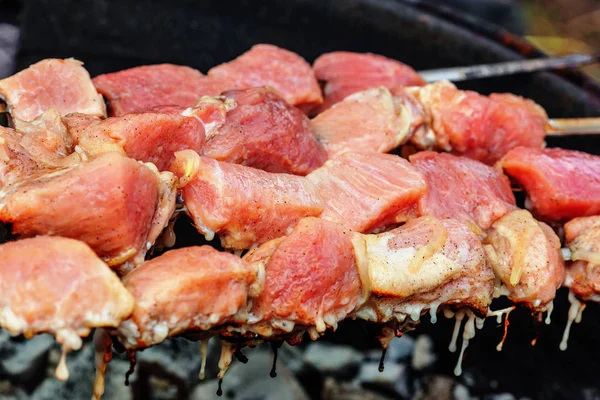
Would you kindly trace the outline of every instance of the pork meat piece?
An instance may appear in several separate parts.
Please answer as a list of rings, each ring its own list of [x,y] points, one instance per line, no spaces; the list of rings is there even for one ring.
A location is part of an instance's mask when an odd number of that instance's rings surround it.
[[[322,165],[328,157],[326,151],[313,135],[309,118],[298,109],[288,104],[279,96],[267,88],[255,88],[246,90],[238,90],[224,93],[225,98],[235,101],[236,106],[227,113],[225,123],[209,135],[204,152],[206,156],[219,160],[245,165],[271,172],[305,175]]]
[[[81,336],[86,337],[93,328],[108,327],[116,328],[133,311],[134,299],[107,265],[99,259],[89,247],[82,242],[68,238],[39,236],[35,238],[25,239],[0,245],[0,290],[2,294],[0,301],[0,326],[13,335],[23,334],[28,338],[40,333],[52,333],[63,348],[63,356],[57,370],[57,378],[64,380],[68,378],[68,372],[64,363],[65,353],[71,350],[78,350],[82,344]]]
[[[167,170],[169,166],[175,159],[174,152],[190,149],[201,153],[205,143],[205,132],[201,114],[205,112],[205,108],[186,108],[178,106],[160,106],[150,109],[137,111],[120,117],[113,117],[103,120],[90,121],[88,117],[77,115],[67,116],[66,121],[75,144],[79,145],[85,152],[93,157],[111,150],[114,145],[121,147],[127,156],[139,161],[152,163],[161,171]]]
[[[167,338],[189,331],[207,331],[225,324],[245,321],[247,300],[258,288],[253,286],[257,282],[257,272],[256,267],[229,253],[220,252],[209,246],[195,246],[169,251],[143,264],[126,276],[122,282],[135,299],[135,307],[130,318],[123,322],[119,328],[119,337],[125,346],[130,349],[143,348],[159,343]]]
[[[423,151],[410,156],[410,161],[413,166],[424,175],[428,186],[427,193],[421,197],[418,206],[418,215],[430,215],[441,219],[452,218],[464,223],[480,234],[491,226],[500,217],[517,208],[508,178],[491,167],[477,161],[444,153],[438,153],[427,151]]]
[[[178,160],[171,169],[177,175],[186,179],[188,183],[181,190],[188,213],[192,218],[197,229],[211,241],[216,232],[220,237],[222,246],[227,249],[240,250],[247,249],[284,235],[304,217],[321,215],[323,204],[313,184],[304,177],[286,174],[276,174],[249,167],[214,160],[189,151],[177,153]]]
[[[47,110],[54,108],[62,115],[77,112],[102,117],[106,116],[105,105],[101,95],[95,89],[89,74],[78,60],[71,59],[45,59],[10,77],[0,80],[0,95],[7,103],[12,117],[25,121],[31,121]]]
[[[109,101],[109,116],[118,117],[135,111],[153,108],[158,106],[173,105],[184,107],[192,107],[203,96],[217,96],[223,91],[231,88],[228,83],[210,79],[197,70],[184,66],[169,64],[158,64],[137,67],[117,72],[100,75],[92,80],[97,90]]]
[[[452,83],[444,81],[423,86],[415,93],[431,118],[431,127],[435,134],[435,148],[481,161],[487,164],[493,164],[505,155],[511,149],[520,146],[535,148],[543,147],[546,131],[547,116],[542,108],[530,100],[510,94],[494,94],[488,97],[475,92],[458,90]],[[416,140],[412,142],[420,148],[431,148],[429,141],[421,143]]]
[[[562,256],[560,239],[549,226],[534,219],[530,212],[526,210],[515,210],[498,219],[492,226],[485,241],[485,249],[496,276],[502,285],[499,292],[507,295],[510,300],[516,303],[521,303],[533,310],[540,311],[546,310],[555,297],[556,291],[562,284],[565,278],[565,268]]]
[[[9,186],[48,172],[73,165],[81,161],[80,155],[74,154],[72,138],[63,122],[59,113],[56,109],[49,109],[31,122],[22,121],[18,119],[13,120],[16,129],[0,127],[0,190],[6,191]]]
[[[386,153],[404,143],[422,125],[423,117],[417,114],[419,110],[413,106],[408,94],[403,98],[394,98],[386,87],[378,87],[352,94],[331,108],[321,113],[311,121],[314,134],[325,147],[331,159],[347,151],[372,151]]]
[[[503,158],[500,163],[505,173],[523,185],[529,199],[528,206],[538,218],[548,221],[563,221],[579,217],[590,216],[600,213],[600,157],[578,151],[555,148],[537,149],[533,148],[519,147],[507,153]]]
[[[246,89],[265,86],[270,87],[281,97],[290,104],[306,111],[311,109],[321,104],[323,100],[319,86],[311,67],[304,59],[297,54],[273,45],[265,44],[258,44],[234,60],[214,67],[208,72],[208,76],[219,81],[231,82],[229,89]]]
[[[402,158],[394,155],[363,152],[365,153],[345,153],[335,159],[330,160],[322,167],[309,174],[307,178],[314,183],[325,204],[325,209],[320,217],[342,225],[353,231],[365,233],[376,231],[404,221],[416,215],[416,208],[420,198],[425,194],[427,187],[423,175]]]
[[[480,316],[486,316],[492,300],[495,278],[492,270],[486,261],[482,244],[476,235],[462,223],[451,219],[440,220],[428,216],[415,219],[396,229],[375,235],[363,235],[367,253],[369,278],[371,282],[372,295],[368,302],[357,311],[356,316],[369,321],[383,323],[390,321],[419,321],[422,313],[430,311],[433,322],[439,307],[446,306],[453,309],[468,308]]]
[[[298,330],[302,332],[308,329],[311,337],[316,338],[328,328],[336,328],[338,323],[363,303],[369,295],[369,284],[364,263],[364,245],[360,240],[356,249],[353,243],[358,234],[346,230],[338,224],[313,217],[301,220],[288,236],[271,241],[248,253],[243,259],[259,268],[264,268],[264,288],[258,297],[254,299],[249,313],[247,329],[265,338],[293,333]]]
[[[565,224],[565,244],[571,251],[570,263],[567,269],[567,277],[565,283],[577,297],[583,301],[591,301],[600,302],[600,216],[592,216],[576,218]]]
[[[0,221],[11,223],[13,234],[23,237],[42,235],[62,236],[80,240],[88,244],[105,262],[121,271],[126,271],[143,262],[146,252],[167,224],[175,206],[175,179],[171,172],[159,173],[153,165],[140,163],[117,153],[108,153],[92,161],[47,174],[11,187],[0,200]]]
[[[313,65],[316,77],[320,82],[324,82],[323,92],[324,102],[320,108],[322,112],[351,94],[372,88],[382,86],[390,89],[399,85],[406,86],[420,86],[426,83],[417,72],[409,66],[398,61],[387,58],[383,56],[369,53],[357,53],[340,51],[324,54],[317,58]]]

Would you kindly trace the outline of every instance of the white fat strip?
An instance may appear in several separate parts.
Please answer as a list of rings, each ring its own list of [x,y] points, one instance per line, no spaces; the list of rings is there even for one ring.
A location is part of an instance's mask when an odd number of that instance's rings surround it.
[[[580,314],[586,306],[578,300],[573,292],[569,290],[568,300],[570,301],[571,305],[569,309],[567,322],[559,348],[563,351],[567,349],[568,345],[568,341],[571,327],[573,322],[577,322],[577,319],[581,320]]]
[[[463,331],[463,339],[460,353],[458,359],[457,364],[454,370],[454,374],[459,377],[462,373],[462,362],[464,355],[466,349],[470,340],[474,337],[476,333],[475,326],[475,317],[474,313],[470,310],[466,310],[467,320],[465,323]]]
[[[201,366],[199,374],[199,379],[204,381],[205,377],[205,371],[207,358],[208,346],[210,340],[210,336],[209,338],[201,340],[200,346],[201,362]]]
[[[221,340],[221,355],[218,363],[219,371],[218,375],[218,379],[223,379],[224,376],[232,361],[233,355],[235,350],[231,343]]]

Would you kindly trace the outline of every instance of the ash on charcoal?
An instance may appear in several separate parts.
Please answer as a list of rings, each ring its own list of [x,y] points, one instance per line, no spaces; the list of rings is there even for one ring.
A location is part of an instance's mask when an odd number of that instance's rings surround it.
[[[385,357],[385,361],[404,361],[411,357],[413,353],[415,345],[415,339],[406,335],[404,335],[399,338],[393,338],[388,345]],[[379,361],[380,359],[382,350],[378,349],[374,350],[370,350],[367,354],[367,359],[371,361]]]
[[[433,351],[433,343],[431,339],[428,335],[421,335],[417,337],[415,342],[412,360],[412,368],[416,370],[423,370],[433,365],[437,358]]]
[[[582,399],[587,400],[596,400],[600,399],[600,389],[596,388],[583,388],[582,391]]]
[[[131,400],[134,398],[132,388],[133,387],[124,385],[124,377],[129,368],[129,361],[125,354],[113,354],[113,358],[108,365],[105,376],[105,391],[102,400]],[[138,378],[135,372],[131,378],[132,380]]]
[[[197,386],[190,397],[190,400],[221,400],[225,399],[246,400],[278,400],[282,399],[299,400],[308,400],[309,398],[294,376],[284,363],[279,363],[277,367],[277,378],[270,378],[269,373],[271,368],[273,355],[269,347],[262,345],[254,349],[249,349],[245,353],[250,361],[245,365],[234,361],[225,376],[223,383],[223,397],[216,396],[217,380],[208,381]]]
[[[158,345],[137,353],[137,363],[136,367],[137,377],[131,381],[135,393],[145,399],[172,399],[186,397],[197,383],[201,360],[200,353],[200,343],[192,342],[182,338],[173,338]],[[217,374],[216,366],[218,362],[219,351],[217,341],[212,340],[209,347],[206,376],[213,376]]]
[[[469,400],[471,397],[469,391],[467,387],[461,384],[457,383],[454,387],[453,392],[453,399],[456,400]]]
[[[0,380],[0,400],[24,400],[28,398],[28,394],[23,390],[19,388],[12,385],[10,381],[6,380]]]
[[[49,335],[40,335],[33,338],[22,342],[11,340],[4,341],[2,348],[10,347],[12,351],[6,353],[13,353],[9,356],[4,354],[0,360],[0,371],[14,384],[21,385],[26,384],[31,385],[31,382],[37,381],[36,376],[40,376],[44,374],[44,370],[47,360],[47,355],[54,343],[53,337]]]
[[[516,400],[515,396],[509,393],[499,393],[501,394],[496,394],[488,395],[484,397],[484,400]]]
[[[406,365],[390,362],[387,363],[383,371],[379,372],[379,362],[364,362],[360,367],[358,375],[353,382],[357,386],[375,390],[379,392],[391,393],[398,394],[404,398],[408,398],[411,394],[409,389],[408,376],[408,368]]]
[[[387,400],[396,399],[398,396],[387,396],[349,384],[337,381],[333,378],[329,376],[325,381],[322,397],[323,399],[332,400]]]
[[[414,397],[415,400],[453,400],[453,392],[454,380],[450,377],[438,375],[431,376],[427,376],[424,380],[422,387],[417,392]]]
[[[304,354],[304,361],[310,364],[317,369],[325,373],[341,376],[350,377],[354,375],[359,365],[363,359],[363,355],[358,351],[348,346],[314,342],[308,346]]]

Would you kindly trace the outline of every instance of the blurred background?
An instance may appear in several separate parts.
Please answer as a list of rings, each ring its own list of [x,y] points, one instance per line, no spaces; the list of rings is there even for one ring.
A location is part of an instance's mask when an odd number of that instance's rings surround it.
[[[588,53],[600,52],[600,0],[433,0],[432,3],[453,8],[460,13],[471,15],[502,27],[509,31],[525,38],[550,55],[559,55],[579,52]],[[17,64],[15,60],[19,43],[19,27],[21,21],[27,21],[40,4],[51,4],[53,1],[41,0],[0,0],[0,78],[13,73]],[[583,70],[600,82],[600,66],[586,66]],[[93,5],[100,5],[104,1],[83,1],[90,3],[90,10],[94,9]],[[145,15],[141,14],[129,16],[133,20],[138,19],[143,20]],[[175,7],[186,0],[176,0],[170,3]],[[64,8],[70,1],[60,1],[60,7]],[[57,25],[61,24],[60,18],[51,22]],[[124,0],[119,3],[136,3],[132,0]],[[35,29],[35,26],[29,25],[25,29]],[[66,40],[57,36],[56,40]]]

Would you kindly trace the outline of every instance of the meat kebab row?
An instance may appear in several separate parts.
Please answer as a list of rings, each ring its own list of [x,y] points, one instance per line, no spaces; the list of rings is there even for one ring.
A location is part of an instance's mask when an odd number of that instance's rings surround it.
[[[81,64],[73,60],[44,60],[0,83],[11,117],[11,128],[0,128],[0,217],[16,239],[0,246],[1,326],[13,334],[53,333],[65,352],[81,347],[81,338],[96,329],[98,372],[105,370],[113,340],[131,353],[179,335],[204,342],[215,335],[222,340],[221,379],[237,348],[263,340],[284,340],[295,344],[307,332],[314,340],[347,317],[382,324],[382,345],[415,325],[426,312],[434,322],[439,311],[458,321],[451,346],[454,350],[461,322],[465,321],[457,374],[467,344],[486,317],[512,310],[490,311],[492,299],[502,295],[536,312],[551,311],[556,290],[563,284],[571,289],[569,323],[577,319],[587,301],[599,301],[600,204],[599,157],[575,151],[542,148],[547,116],[534,102],[507,94],[487,96],[461,91],[448,82],[425,85],[409,67],[381,56],[336,52],[318,58],[313,68],[293,52],[261,44],[230,63],[215,67],[206,75],[187,67],[166,65],[140,67],[91,79]],[[208,241],[218,236],[225,253],[208,246],[193,246],[150,257],[153,248],[173,246],[172,222],[184,211]],[[416,152],[406,159],[386,152],[408,143],[416,149],[437,149],[454,153]],[[510,180],[527,192],[526,210],[517,207]],[[56,376],[68,377],[63,357]],[[102,390],[100,373],[94,391],[98,398]],[[101,94],[108,99],[109,118]],[[322,94],[316,78],[325,82]]]

